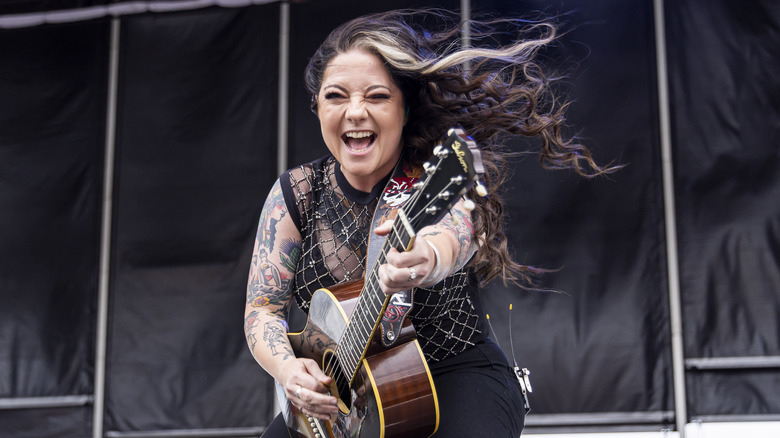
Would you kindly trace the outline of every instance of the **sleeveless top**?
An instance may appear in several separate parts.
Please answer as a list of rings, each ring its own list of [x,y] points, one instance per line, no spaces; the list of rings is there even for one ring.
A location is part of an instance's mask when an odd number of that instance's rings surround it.
[[[330,288],[338,284],[362,278],[366,270],[365,261],[372,217],[380,196],[389,178],[389,174],[367,194],[350,186],[333,156],[328,155],[312,162],[289,170],[279,177],[287,208],[302,237],[302,251],[291,286],[296,302],[303,311],[308,313],[311,296],[318,288]],[[413,293],[413,306],[408,316],[414,325],[423,352],[429,362],[436,362],[456,355],[487,337],[487,325],[481,307],[476,279],[469,269],[463,268],[430,288],[414,288]]]

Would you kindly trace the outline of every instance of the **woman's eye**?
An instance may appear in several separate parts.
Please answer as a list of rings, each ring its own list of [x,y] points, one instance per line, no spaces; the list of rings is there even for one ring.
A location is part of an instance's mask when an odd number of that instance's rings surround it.
[[[389,99],[391,95],[387,94],[377,94],[369,96],[369,99],[376,100],[380,100]]]
[[[330,100],[342,98],[344,97],[340,94],[336,92],[330,92],[325,94],[325,99]]]

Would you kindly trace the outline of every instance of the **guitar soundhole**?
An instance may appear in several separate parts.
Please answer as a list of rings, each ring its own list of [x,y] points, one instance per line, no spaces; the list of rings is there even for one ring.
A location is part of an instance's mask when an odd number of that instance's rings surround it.
[[[344,413],[348,412],[351,408],[352,401],[349,377],[343,371],[336,357],[332,351],[327,351],[323,357],[324,372],[332,378],[332,382],[330,386],[331,393],[340,400],[339,406]]]

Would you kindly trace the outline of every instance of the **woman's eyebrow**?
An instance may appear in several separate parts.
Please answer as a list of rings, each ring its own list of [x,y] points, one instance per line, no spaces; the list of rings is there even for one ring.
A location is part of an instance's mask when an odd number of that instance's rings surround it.
[[[367,91],[371,91],[377,89],[377,88],[381,88],[387,90],[387,91],[391,91],[391,88],[385,85],[380,84],[376,84],[368,87],[367,86]]]
[[[389,86],[381,84],[374,84],[366,87],[366,91],[372,91],[379,88],[386,90],[390,93],[391,89]],[[321,88],[324,90],[331,88],[335,88],[341,91],[345,92],[349,91],[345,87],[339,84],[328,84]]]
[[[341,91],[345,92],[347,91],[345,87],[337,84],[328,84],[322,88],[323,90],[323,91],[330,88],[335,88]]]

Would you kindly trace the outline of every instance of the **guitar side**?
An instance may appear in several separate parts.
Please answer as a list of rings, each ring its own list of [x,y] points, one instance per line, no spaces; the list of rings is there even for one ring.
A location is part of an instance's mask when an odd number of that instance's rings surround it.
[[[334,422],[317,420],[303,414],[284,397],[284,390],[277,391],[288,427],[292,434],[308,438],[319,436],[339,438],[343,437],[366,438],[424,437],[432,435],[438,427],[439,415],[435,389],[427,364],[417,341],[413,339],[367,356],[362,360],[360,368],[346,393],[342,389],[339,405],[341,411]],[[345,330],[354,305],[353,301],[360,289],[353,284],[347,284],[345,289],[334,288],[334,293],[326,289],[320,289],[313,294],[307,324],[301,332],[288,334],[295,356],[314,359],[325,371],[328,367],[323,361],[336,358],[331,354]],[[330,390],[335,396],[340,392],[334,383]],[[339,301],[337,295],[344,299]]]

